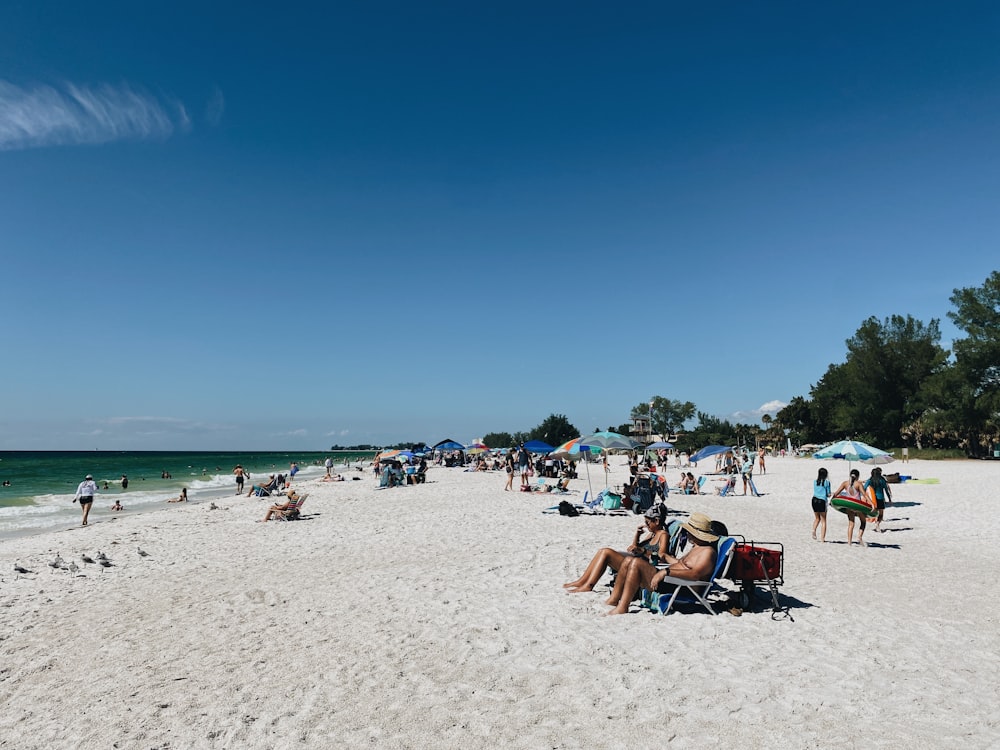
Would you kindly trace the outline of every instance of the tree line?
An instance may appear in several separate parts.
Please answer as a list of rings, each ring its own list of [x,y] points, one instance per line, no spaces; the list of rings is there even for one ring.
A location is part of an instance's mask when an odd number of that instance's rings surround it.
[[[994,271],[981,286],[956,289],[950,299],[954,309],[946,314],[966,336],[954,341],[951,352],[941,346],[938,319],[925,324],[908,316],[894,315],[882,321],[868,318],[847,343],[846,362],[831,365],[809,392],[809,397],[798,396],[774,416],[773,426],[798,443],[822,442],[850,437],[879,445],[924,448],[960,448],[973,457],[980,456],[1000,438],[1000,271]]]
[[[824,443],[846,438],[857,439],[880,447],[959,448],[976,458],[1000,441],[1000,270],[991,273],[982,286],[956,289],[950,299],[954,308],[946,315],[966,337],[955,340],[951,351],[941,346],[939,319],[924,323],[909,316],[894,315],[885,319],[867,318],[848,342],[845,362],[829,365],[807,396],[796,396],[773,417],[764,414],[761,425],[730,422],[697,410],[694,403],[657,396],[632,408],[630,418],[651,418],[651,432],[672,441],[676,449],[692,451],[704,446],[767,443],[782,446],[788,438],[793,444]],[[552,414],[536,427],[524,432],[491,432],[482,437],[490,448],[507,448],[535,439],[556,446],[582,434],[564,415]],[[633,424],[627,423],[602,428],[628,436]],[[685,428],[696,418],[695,428]]]

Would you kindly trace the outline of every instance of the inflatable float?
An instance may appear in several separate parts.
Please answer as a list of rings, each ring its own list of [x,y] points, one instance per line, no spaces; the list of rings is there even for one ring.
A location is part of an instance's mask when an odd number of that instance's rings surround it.
[[[839,511],[845,513],[852,511],[860,513],[869,517],[877,517],[878,513],[873,488],[868,488],[859,498],[841,495],[834,496],[830,501],[830,504]]]

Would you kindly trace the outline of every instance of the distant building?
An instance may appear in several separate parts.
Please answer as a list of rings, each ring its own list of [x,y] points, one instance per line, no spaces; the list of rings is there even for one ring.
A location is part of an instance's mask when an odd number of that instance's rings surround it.
[[[655,438],[652,433],[652,427],[651,422],[648,416],[631,417],[632,425],[629,436],[632,439],[645,445],[655,441]]]

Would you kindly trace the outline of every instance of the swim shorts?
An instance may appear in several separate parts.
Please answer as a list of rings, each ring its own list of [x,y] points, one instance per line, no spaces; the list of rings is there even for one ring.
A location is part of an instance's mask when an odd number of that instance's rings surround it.
[[[812,510],[817,513],[827,512],[827,502],[820,498],[812,497]]]
[[[93,503],[93,496],[81,496],[78,502],[82,505]]]

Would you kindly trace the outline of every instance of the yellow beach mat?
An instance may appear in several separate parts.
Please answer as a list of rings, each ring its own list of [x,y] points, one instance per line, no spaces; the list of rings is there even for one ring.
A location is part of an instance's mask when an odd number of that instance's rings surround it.
[[[940,480],[936,478],[929,478],[927,479],[910,479],[906,480],[905,484],[939,484]]]

